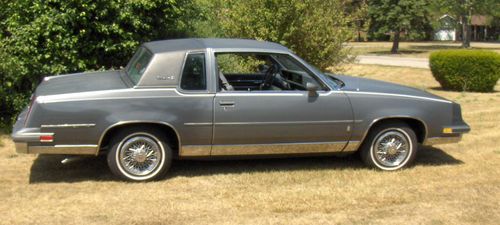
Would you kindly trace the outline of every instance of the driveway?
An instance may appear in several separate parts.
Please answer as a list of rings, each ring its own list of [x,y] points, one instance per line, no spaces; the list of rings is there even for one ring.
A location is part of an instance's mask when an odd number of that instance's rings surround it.
[[[378,65],[395,66],[406,67],[423,68],[428,69],[429,67],[429,62],[427,58],[415,58],[401,57],[387,56],[365,55],[358,55],[356,61],[357,59],[357,63],[362,64],[373,64]]]

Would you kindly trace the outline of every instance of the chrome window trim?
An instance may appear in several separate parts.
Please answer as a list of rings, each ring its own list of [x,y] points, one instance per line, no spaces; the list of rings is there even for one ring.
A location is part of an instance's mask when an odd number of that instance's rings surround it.
[[[215,48],[217,49],[212,49],[212,52],[215,53],[229,53],[233,52],[238,53],[262,53],[281,54],[290,54],[290,52],[289,51],[279,50],[268,49],[252,48]]]

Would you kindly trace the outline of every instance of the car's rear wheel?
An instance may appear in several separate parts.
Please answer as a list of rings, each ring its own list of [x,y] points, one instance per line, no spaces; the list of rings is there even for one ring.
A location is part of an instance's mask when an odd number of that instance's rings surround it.
[[[368,135],[361,148],[361,158],[368,166],[382,170],[395,170],[407,167],[413,162],[416,156],[418,146],[417,143],[417,138],[415,133],[407,124],[400,122],[390,122],[392,123],[382,124],[374,128]]]
[[[133,181],[149,181],[158,179],[162,177],[170,167],[172,159],[172,151],[167,141],[164,137],[161,132],[155,129],[142,128],[133,128],[120,131],[115,135],[111,142],[111,148],[107,156],[108,165],[113,173],[123,179]]]

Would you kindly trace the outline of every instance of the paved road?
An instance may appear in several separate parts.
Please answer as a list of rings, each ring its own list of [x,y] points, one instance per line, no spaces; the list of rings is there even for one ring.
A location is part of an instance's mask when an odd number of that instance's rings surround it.
[[[361,55],[357,56],[357,63],[362,64],[374,64],[378,65],[397,66],[405,67],[424,68],[429,68],[429,62],[427,58],[416,58],[400,57],[380,56],[364,55]]]

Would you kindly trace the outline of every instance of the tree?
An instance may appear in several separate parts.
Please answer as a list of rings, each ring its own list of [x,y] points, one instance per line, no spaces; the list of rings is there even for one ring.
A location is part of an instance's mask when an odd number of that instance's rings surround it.
[[[350,26],[354,29],[356,33],[354,34],[356,35],[355,40],[359,42],[363,41],[362,40],[361,33],[365,31],[369,28],[370,22],[368,15],[368,9],[367,0],[350,0],[347,4],[346,13],[350,14],[353,22]]]
[[[482,14],[498,16],[500,15],[500,2],[497,0],[437,0],[432,3],[439,8],[440,8],[443,13],[451,14],[455,16],[460,19],[460,23],[462,27],[462,48],[470,48],[471,32],[471,19],[472,15]]]
[[[393,32],[393,44],[391,49],[391,53],[396,54],[399,50],[399,44],[401,32],[406,31],[423,29],[424,26],[427,20],[427,13],[428,0],[373,0],[368,2],[368,12],[371,19],[371,30],[381,32]]]
[[[2,0],[0,11],[0,71],[0,123],[9,124],[12,117],[24,107],[31,92],[39,82],[43,76],[81,71],[117,68],[124,65],[140,43],[151,40],[172,38],[185,36],[188,24],[184,16],[187,9],[191,7],[188,0],[114,0],[108,1],[100,0],[96,1],[88,0],[56,0],[46,1],[42,0],[24,1]]]
[[[349,60],[349,49],[343,44],[353,37],[354,31],[349,25],[353,23],[353,17],[346,10],[347,5],[351,1],[319,0],[304,1],[300,0],[255,0],[241,1],[219,0],[214,9],[214,19],[225,37],[240,38],[246,38],[278,42],[288,47],[307,61],[323,69],[339,65]]]

